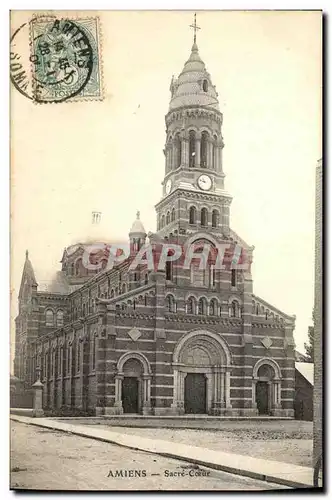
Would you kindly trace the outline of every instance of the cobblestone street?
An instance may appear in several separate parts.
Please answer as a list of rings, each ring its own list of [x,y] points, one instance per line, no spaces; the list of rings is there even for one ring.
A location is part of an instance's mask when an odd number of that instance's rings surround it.
[[[10,484],[12,489],[73,490],[258,490],[284,489],[283,487],[235,475],[195,466],[183,462],[125,448],[98,441],[60,432],[51,431],[11,421],[11,479]],[[115,477],[122,472],[123,476],[134,469],[142,477]]]

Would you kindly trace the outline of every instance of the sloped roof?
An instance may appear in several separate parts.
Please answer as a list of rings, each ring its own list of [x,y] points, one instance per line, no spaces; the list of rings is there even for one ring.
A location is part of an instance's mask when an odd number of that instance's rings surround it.
[[[300,362],[295,362],[295,368],[313,387],[314,383],[314,363]]]
[[[65,273],[61,271],[58,271],[51,276],[39,279],[38,280],[38,291],[41,292],[52,293],[64,295],[71,293],[75,289],[83,285],[76,285],[74,286],[69,284],[67,279]]]

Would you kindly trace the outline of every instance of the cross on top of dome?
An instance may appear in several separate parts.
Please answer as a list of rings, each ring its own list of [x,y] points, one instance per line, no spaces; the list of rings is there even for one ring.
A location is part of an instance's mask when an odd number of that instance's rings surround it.
[[[202,29],[197,25],[196,18],[196,12],[194,15],[194,23],[190,25],[190,28],[193,28],[194,32],[194,44],[196,44],[196,32],[200,29]]]

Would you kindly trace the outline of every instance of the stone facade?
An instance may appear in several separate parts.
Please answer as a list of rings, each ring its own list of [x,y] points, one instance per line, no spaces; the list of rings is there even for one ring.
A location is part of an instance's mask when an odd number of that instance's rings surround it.
[[[92,411],[99,415],[137,412],[146,415],[180,415],[186,413],[205,413],[213,415],[256,415],[260,413],[292,417],[294,413],[294,349],[293,332],[296,318],[284,313],[253,294],[253,284],[250,269],[216,269],[212,265],[201,271],[193,263],[188,270],[176,261],[159,270],[147,270],[143,264],[133,271],[129,266],[148,237],[138,215],[129,234],[131,256],[111,269],[107,269],[106,260],[100,260],[100,270],[88,270],[84,265],[85,244],[72,245],[64,250],[61,268],[47,290],[40,291],[28,254],[24,266],[19,301],[19,313],[16,323],[15,374],[30,385],[36,380],[36,367],[41,369],[44,407],[53,408],[69,407]],[[191,54],[177,80],[172,79],[170,108],[166,118],[165,171],[162,198],[156,206],[158,232],[149,234],[150,244],[157,245],[162,241],[186,246],[189,242],[204,245],[240,244],[252,260],[253,247],[246,244],[230,226],[231,195],[224,188],[222,121],[216,90],[194,43]]]

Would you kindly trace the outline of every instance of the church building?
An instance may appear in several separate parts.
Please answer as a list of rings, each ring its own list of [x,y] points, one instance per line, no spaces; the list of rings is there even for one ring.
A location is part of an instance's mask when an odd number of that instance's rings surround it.
[[[15,374],[28,388],[40,377],[43,387],[43,405],[45,409],[71,408],[101,415],[141,414],[162,416],[193,414],[224,416],[243,416],[270,415],[281,417],[293,417],[295,364],[293,332],[295,325],[295,316],[289,316],[253,293],[253,281],[250,269],[229,268],[219,269],[211,265],[202,271],[194,262],[188,270],[174,262],[163,269],[148,270],[141,264],[134,270],[129,268],[134,256],[149,239],[150,244],[165,241],[183,246],[189,241],[216,247],[223,244],[238,244],[252,258],[254,248],[241,239],[231,226],[230,216],[231,196],[225,189],[222,125],[223,115],[219,108],[218,93],[199,53],[195,35],[190,55],[178,77],[172,79],[170,87],[171,97],[166,117],[165,168],[161,200],[156,204],[157,231],[148,235],[138,214],[129,232],[130,256],[109,269],[104,258],[97,270],[85,267],[83,255],[89,242],[80,242],[65,248],[61,261],[61,268],[47,287],[40,287],[27,251],[19,295],[19,313],[16,319]],[[94,224],[98,223],[100,214],[94,213]]]

